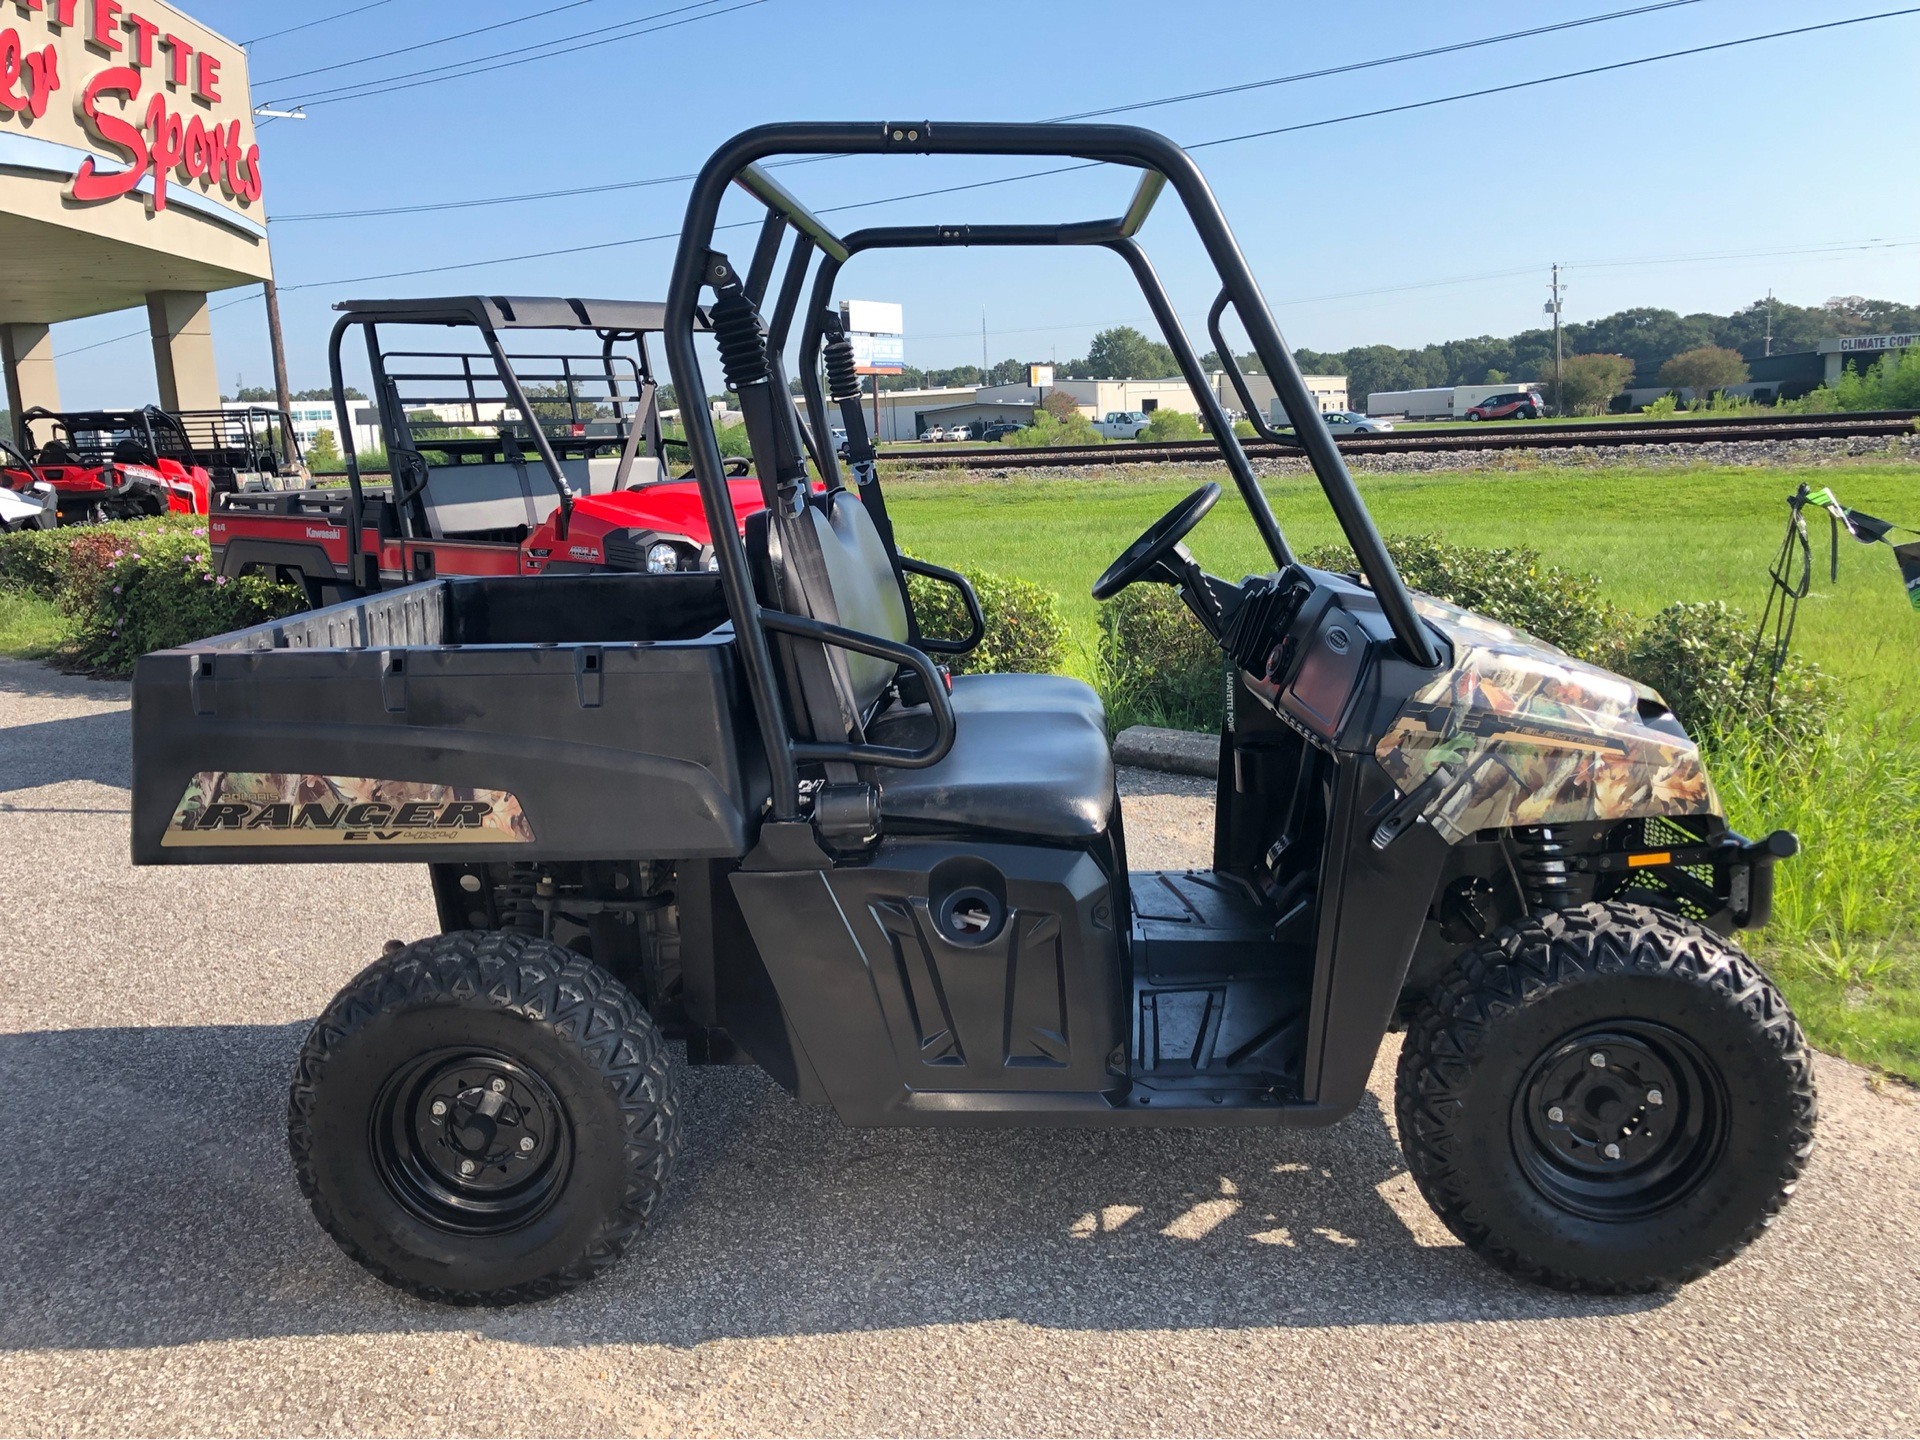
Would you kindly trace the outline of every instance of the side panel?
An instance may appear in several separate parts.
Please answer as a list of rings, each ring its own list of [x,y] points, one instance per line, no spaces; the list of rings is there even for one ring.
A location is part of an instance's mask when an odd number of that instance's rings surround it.
[[[1450,848],[1440,833],[1424,823],[1407,828],[1382,851],[1371,843],[1377,823],[1399,792],[1372,757],[1343,756],[1339,767],[1332,825],[1327,841],[1316,951],[1315,990],[1305,1071],[1306,1099],[1336,1113],[1346,1113],[1359,1104],[1380,1044],[1386,1032]]]
[[[682,646],[453,647],[166,652],[141,658],[134,681],[134,861],[140,864],[339,860],[666,859],[742,855],[752,803],[737,759],[731,655],[724,643]],[[399,811],[339,806],[488,803],[487,818],[515,816],[505,831],[454,823],[402,825]],[[206,802],[253,806],[206,819]],[[288,809],[294,799],[319,802],[319,813]]]
[[[787,1014],[839,1115],[849,1123],[880,1124],[966,1118],[973,1099],[994,1110],[1013,1096],[1117,1096],[1127,1089],[1125,983],[1111,881],[1088,852],[1007,846],[961,847],[904,842],[884,843],[874,863],[823,872],[735,873],[732,883]],[[970,933],[952,924],[950,903],[962,893],[985,897],[986,928]]]

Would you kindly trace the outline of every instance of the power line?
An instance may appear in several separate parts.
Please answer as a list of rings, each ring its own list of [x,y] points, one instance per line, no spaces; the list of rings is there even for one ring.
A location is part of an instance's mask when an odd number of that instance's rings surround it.
[[[720,10],[709,9],[718,0],[698,0],[688,4],[537,45],[547,53],[534,54],[523,51],[509,51],[326,90],[297,94],[292,102],[309,108],[398,93],[560,57],[602,45],[616,43],[764,4],[768,0],[747,0]],[[703,12],[657,25],[645,23],[683,14],[688,11]],[[630,24],[645,26],[619,34],[610,33]],[[500,63],[484,64],[491,59]]]
[[[370,0],[372,2],[331,14],[278,31],[259,36],[240,42],[243,46],[250,46],[261,42],[308,29],[385,5],[391,0]]]
[[[1069,115],[1049,117],[1047,124],[1125,113],[1402,63],[1506,42],[1699,2],[1695,0],[1663,0],[1657,3],[1549,25],[1323,69],[1287,75],[1216,89],[1158,98]],[[381,217],[576,197],[686,182],[696,179],[696,171],[681,174],[528,193],[399,206],[273,217],[274,224]],[[773,163],[790,166],[839,156],[794,158]]]
[[[1920,5],[1886,12],[1735,39],[1451,95],[1191,143],[1187,150],[1206,149],[1441,105],[1767,41],[1920,13]],[[427,267],[283,287],[284,291],[449,273],[520,261],[583,254],[677,238],[678,231],[443,266]],[[843,212],[1101,168],[1104,162],[1077,163],[964,184],[821,208],[819,214]]]
[[[150,330],[143,329],[89,344],[74,349],[60,351],[63,359],[93,350],[144,337],[150,337]],[[261,297],[258,292],[241,296],[218,305],[209,307],[209,315]]]
[[[345,61],[254,82],[255,86],[280,85],[290,80],[326,73],[457,41],[500,29],[523,24],[568,10],[596,3],[602,0],[568,0],[570,2],[544,8],[536,14],[523,15],[488,25]]]
[[[1412,60],[1436,57],[1507,42],[1698,3],[1698,0],[1661,0],[1657,3],[1532,28],[1506,34],[1450,44],[1392,56],[1167,97],[1162,99],[1103,108],[1054,117],[1047,123],[1081,120],[1240,93],[1303,81],[1346,74]]]

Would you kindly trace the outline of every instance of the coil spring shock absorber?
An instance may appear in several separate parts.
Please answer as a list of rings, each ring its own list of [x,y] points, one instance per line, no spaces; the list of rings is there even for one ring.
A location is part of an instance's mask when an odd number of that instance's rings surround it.
[[[748,387],[765,384],[770,376],[765,336],[753,305],[737,287],[730,287],[719,294],[709,313],[711,330],[718,347],[724,375],[729,388],[738,394]]]
[[[1510,834],[1516,876],[1530,911],[1544,913],[1567,908],[1578,902],[1578,881],[1571,864],[1573,847],[1565,831],[1549,826],[1516,827]]]
[[[858,402],[860,398],[860,379],[856,372],[856,361],[854,347],[850,339],[842,332],[826,340],[823,349],[830,399],[837,403]]]

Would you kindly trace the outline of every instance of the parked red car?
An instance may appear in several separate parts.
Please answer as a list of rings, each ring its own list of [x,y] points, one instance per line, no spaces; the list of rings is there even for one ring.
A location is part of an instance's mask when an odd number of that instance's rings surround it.
[[[1502,393],[1485,399],[1465,412],[1465,418],[1470,421],[1510,419],[1537,419],[1546,413],[1544,398],[1537,391]]]

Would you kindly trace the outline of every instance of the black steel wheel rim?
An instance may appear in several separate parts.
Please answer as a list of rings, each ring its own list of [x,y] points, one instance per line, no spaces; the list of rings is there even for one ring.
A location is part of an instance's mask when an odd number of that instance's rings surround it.
[[[558,1097],[536,1072],[504,1052],[451,1047],[431,1052],[401,1066],[385,1083],[372,1110],[370,1140],[375,1168],[389,1193],[415,1216],[447,1232],[469,1235],[502,1234],[525,1227],[547,1211],[565,1187],[575,1150],[572,1123]]]
[[[1516,1094],[1511,1122],[1512,1142],[1521,1168],[1538,1191],[1559,1207],[1585,1218],[1610,1221],[1644,1220],[1682,1202],[1714,1168],[1725,1146],[1729,1109],[1724,1078],[1698,1046],[1679,1032],[1660,1024],[1622,1019],[1586,1027],[1553,1043],[1534,1061]]]

